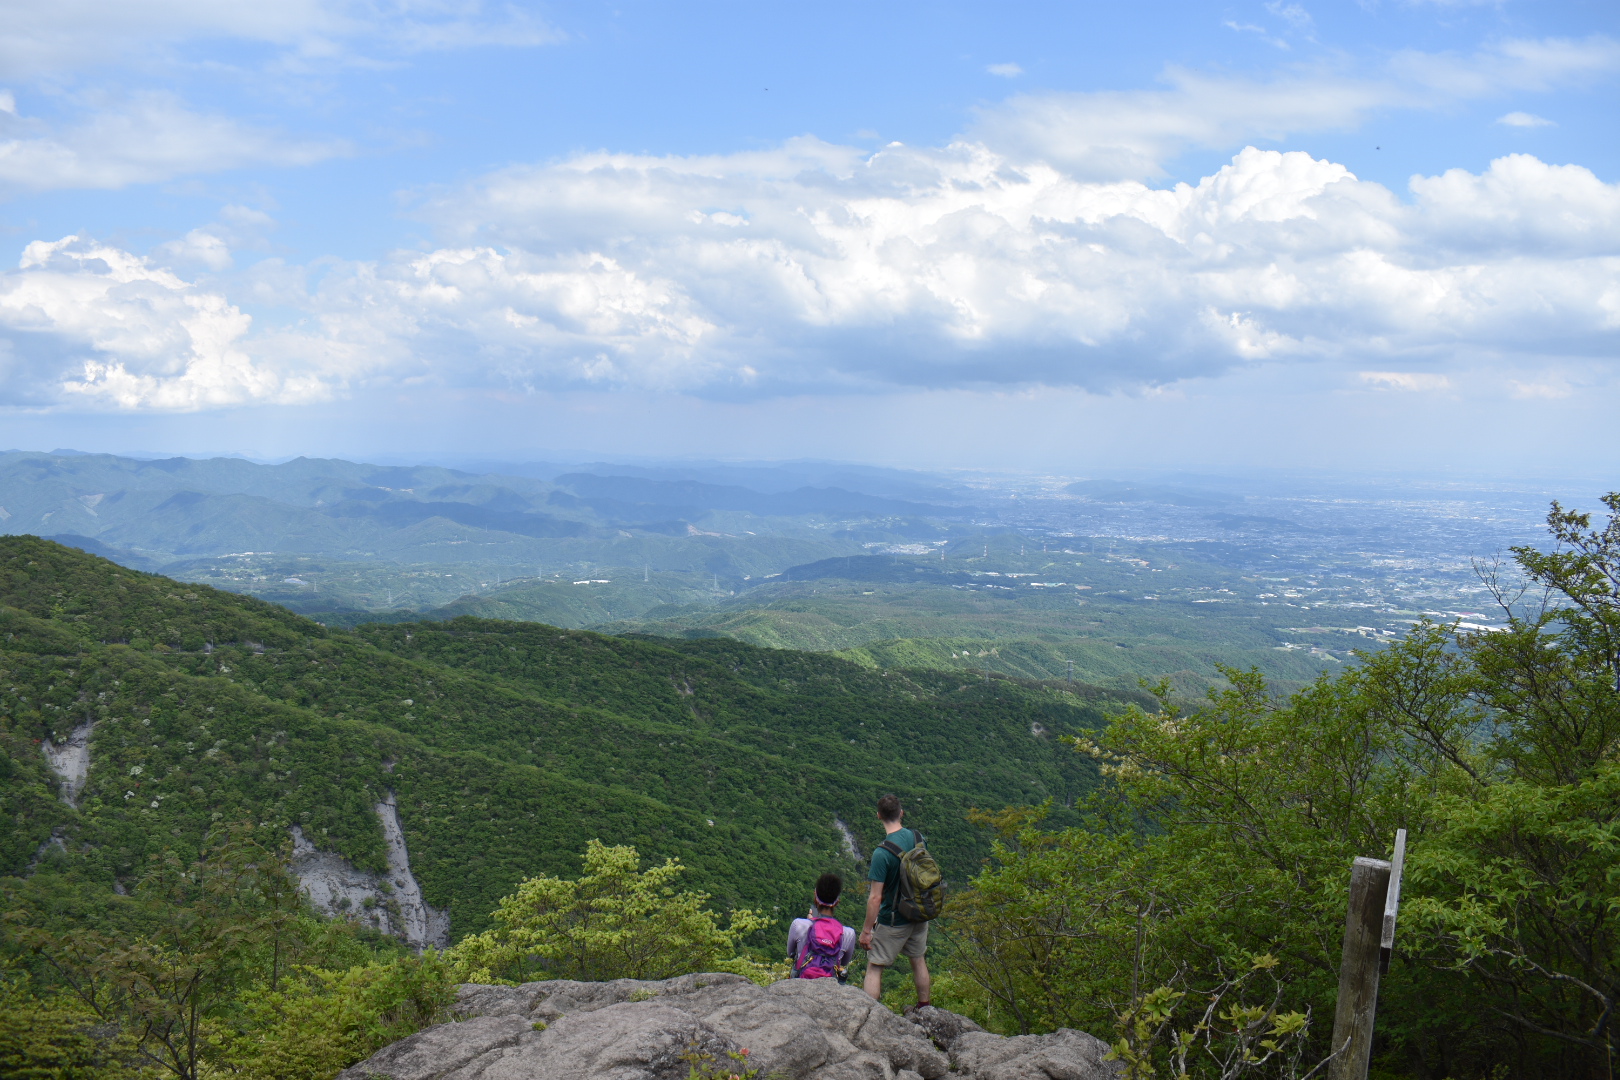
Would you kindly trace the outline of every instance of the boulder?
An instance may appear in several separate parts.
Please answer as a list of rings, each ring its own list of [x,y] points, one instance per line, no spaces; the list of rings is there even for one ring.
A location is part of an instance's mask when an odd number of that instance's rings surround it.
[[[909,1017],[899,1017],[855,988],[827,980],[787,980],[764,989],[735,974],[701,974],[660,981],[619,980],[595,983],[558,980],[511,987],[467,985],[460,989],[453,1022],[433,1027],[385,1048],[339,1075],[343,1080],[686,1080],[694,1054],[731,1066],[729,1055],[747,1049],[748,1067],[785,1080],[937,1080],[947,1074],[969,1080],[1117,1080],[1120,1064],[1101,1060],[1107,1045],[1083,1033],[1063,1029],[1053,1035],[1006,1038],[988,1033],[966,1018],[936,1008],[914,1009]]]
[[[589,1077],[604,1080],[687,1080],[692,1054],[703,1053],[722,1063],[740,1047],[687,1012],[648,1002],[615,1004],[599,1010],[565,1016],[541,1030],[531,1030],[510,1046],[495,1049],[443,1075],[443,1080],[537,1080],[543,1078]]]
[[[1070,1029],[1061,1029],[1049,1035],[1003,1037],[981,1031],[963,1033],[951,1046],[951,1064],[959,1072],[979,1080],[1093,1080],[1120,1075],[1123,1071],[1121,1063],[1104,1061],[1110,1046],[1091,1035]]]
[[[939,1048],[948,1052],[961,1035],[971,1032],[983,1032],[982,1027],[965,1017],[933,1006],[913,1007],[907,1010],[905,1016],[924,1031]]]
[[[873,1000],[861,989],[850,985],[840,985],[834,980],[790,980],[780,981],[767,989],[768,996],[787,1003],[819,1025],[823,1030],[837,1035],[857,1049],[886,1059],[894,1069],[907,1069],[917,1072],[926,1080],[942,1076],[949,1070],[949,1060],[936,1047],[921,1028]]]
[[[517,1044],[524,1035],[532,1033],[532,1023],[524,1018],[511,1016],[475,1017],[463,1023],[436,1025],[381,1049],[369,1059],[340,1074],[347,1080],[359,1080],[371,1076],[389,1077],[393,1080],[436,1080],[488,1054]]]

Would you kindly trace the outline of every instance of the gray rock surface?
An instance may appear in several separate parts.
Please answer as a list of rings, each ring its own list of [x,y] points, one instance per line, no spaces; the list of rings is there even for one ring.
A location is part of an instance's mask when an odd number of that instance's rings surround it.
[[[491,1052],[515,1045],[525,1033],[532,1033],[532,1023],[521,1017],[478,1017],[462,1023],[436,1025],[382,1049],[365,1062],[351,1068],[341,1075],[355,1080],[373,1075],[391,1077],[397,1080],[424,1080],[445,1075]]]
[[[290,829],[294,848],[291,866],[311,904],[321,912],[358,919],[364,925],[401,938],[419,950],[429,946],[443,947],[449,945],[450,914],[428,905],[410,867],[408,852],[393,791],[374,807],[383,831],[389,869],[383,876],[359,869],[337,853],[319,851],[297,824]]]
[[[652,1002],[614,1004],[599,1010],[563,1017],[540,1031],[531,1030],[511,1046],[493,1050],[443,1075],[444,1080],[535,1080],[541,1078],[591,1077],[606,1080],[687,1080],[690,1062],[682,1057],[696,1052],[707,1053],[720,1062],[727,1061],[726,1053],[739,1050],[738,1045],[686,1012]],[[499,1022],[510,1023],[516,1018],[500,1018]]]
[[[1109,1050],[1107,1043],[1088,1034],[1070,1029],[1061,1029],[1049,1035],[1003,1037],[981,1031],[964,1033],[951,1045],[952,1066],[962,1073],[983,1080],[1086,1080],[1115,1075],[1122,1070],[1117,1063],[1102,1060]]]
[[[1083,1033],[1065,1030],[1050,1035],[1006,1038],[987,1033],[967,1019],[940,1009],[913,1010],[912,1018],[898,1016],[869,999],[860,989],[829,980],[783,981],[764,989],[735,974],[703,974],[655,982],[628,980],[588,983],[559,980],[512,987],[465,985],[455,1005],[460,1021],[438,1025],[388,1047],[341,1074],[339,1080],[686,1080],[691,1052],[711,1055],[717,1064],[731,1064],[726,1054],[748,1048],[748,1067],[789,1080],[937,1080],[948,1075],[966,1080],[1117,1080],[1119,1064],[1101,1061],[1107,1045]]]
[[[78,808],[77,799],[85,784],[90,763],[90,740],[95,722],[86,722],[74,728],[66,741],[58,743],[47,737],[42,744],[42,750],[49,766],[60,778],[60,798],[71,807]]]
[[[906,1017],[923,1030],[936,1046],[949,1050],[961,1035],[971,1032],[982,1032],[983,1028],[967,1018],[940,1008],[929,1007],[913,1007],[906,1012]]]

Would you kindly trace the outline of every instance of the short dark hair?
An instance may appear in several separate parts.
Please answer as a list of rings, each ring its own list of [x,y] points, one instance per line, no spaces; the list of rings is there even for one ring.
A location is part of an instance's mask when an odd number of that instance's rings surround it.
[[[835,907],[840,897],[843,886],[842,878],[837,873],[824,873],[817,881],[815,889],[815,898],[817,903],[825,907]]]
[[[886,794],[877,800],[877,813],[881,820],[892,823],[900,820],[903,812],[900,800],[894,794]]]

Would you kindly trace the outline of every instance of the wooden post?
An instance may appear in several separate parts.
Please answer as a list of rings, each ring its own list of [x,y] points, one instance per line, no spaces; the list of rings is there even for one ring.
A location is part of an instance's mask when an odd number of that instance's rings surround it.
[[[1391,866],[1389,862],[1357,856],[1353,863],[1332,1046],[1336,1054],[1329,1065],[1328,1080],[1365,1080],[1368,1071],[1381,966],[1381,943]]]
[[[1384,907],[1380,941],[1380,975],[1387,974],[1392,956],[1403,873],[1407,833],[1405,829],[1397,829],[1389,879]]]

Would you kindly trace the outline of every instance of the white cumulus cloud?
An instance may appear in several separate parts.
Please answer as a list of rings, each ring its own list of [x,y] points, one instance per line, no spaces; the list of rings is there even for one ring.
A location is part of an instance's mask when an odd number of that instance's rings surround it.
[[[198,289],[175,274],[121,250],[71,237],[54,242],[33,242],[26,247],[17,272],[0,278],[0,321],[9,345],[9,369],[0,373],[0,386],[11,403],[49,403],[62,400],[123,409],[190,410],[256,401],[300,401],[324,395],[321,381],[308,375],[282,376],[250,356],[243,344],[252,320],[222,295]]]
[[[1136,181],[1086,182],[1043,163],[1012,160],[973,142],[932,150],[892,146],[870,156],[803,139],[774,152],[699,159],[590,155],[555,165],[506,170],[422,208],[461,244],[373,265],[317,292],[310,303],[345,320],[363,311],[367,332],[385,323],[433,377],[452,382],[678,388],[716,394],[781,393],[880,386],[1067,385],[1099,390],[1160,385],[1260,361],[1434,361],[1459,352],[1505,357],[1612,350],[1620,271],[1610,254],[1620,242],[1620,189],[1581,169],[1514,155],[1475,175],[1460,170],[1414,182],[1412,203],[1310,155],[1248,149],[1201,183],[1156,190]]]
[[[1512,154],[1496,160],[1481,174],[1455,168],[1435,177],[1415,177],[1410,184],[1421,212],[1413,226],[1423,240],[1460,254],[1472,251],[1502,259],[1543,256],[1592,258],[1613,257],[1620,248],[1620,185],[1604,183],[1589,170],[1576,165],[1550,165],[1529,154]]]
[[[1413,180],[1409,200],[1310,154],[1248,148],[1200,182],[1156,189],[1136,180],[1098,181],[968,140],[933,149],[893,144],[873,154],[803,138],[771,150],[693,158],[598,154],[497,172],[417,206],[446,239],[440,248],[304,269],[269,260],[233,279],[244,298],[234,303],[139,258],[81,244],[37,245],[21,269],[0,279],[0,312],[14,342],[35,342],[34,367],[14,356],[10,400],[91,396],[127,407],[198,407],[235,400],[290,400],[362,384],[460,388],[674,390],[722,398],[925,388],[1045,387],[1140,391],[1262,365],[1311,365],[1351,372],[1369,389],[1434,391],[1488,378],[1543,387],[1546,371],[1606,368],[1620,352],[1620,188],[1580,168],[1513,154],[1477,174],[1459,170]],[[302,311],[303,318],[255,332],[237,305],[259,301]],[[208,266],[221,224],[176,242],[164,255]]]

